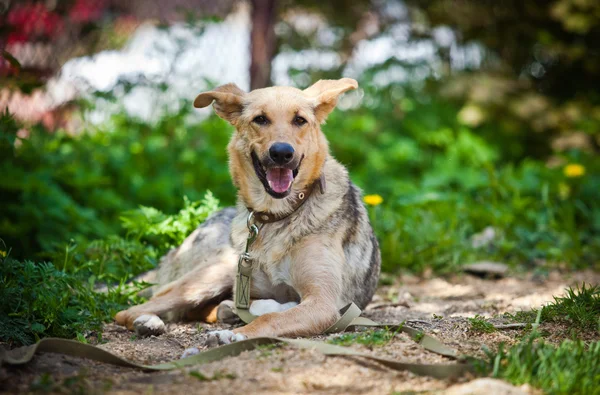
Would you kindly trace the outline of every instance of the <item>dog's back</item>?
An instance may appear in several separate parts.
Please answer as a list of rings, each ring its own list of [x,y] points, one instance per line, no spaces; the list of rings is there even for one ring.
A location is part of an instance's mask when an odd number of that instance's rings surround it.
[[[222,262],[218,258],[225,253],[229,253],[233,252],[230,238],[232,221],[236,214],[235,207],[227,207],[211,215],[192,233],[188,236],[180,246],[169,251],[165,256],[161,258],[158,269],[156,281],[159,287],[177,280],[186,274],[205,265],[215,264],[213,262]]]

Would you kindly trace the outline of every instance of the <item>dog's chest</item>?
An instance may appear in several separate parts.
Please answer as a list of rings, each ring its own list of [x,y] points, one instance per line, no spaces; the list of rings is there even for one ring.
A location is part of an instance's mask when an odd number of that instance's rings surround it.
[[[289,252],[291,245],[291,236],[286,232],[277,231],[271,227],[262,227],[259,238],[250,246],[249,251],[250,256],[257,275],[263,278],[261,282],[268,280],[273,286],[284,285],[292,286],[291,275],[291,271],[293,262]],[[234,223],[232,230],[232,239],[234,246],[239,253],[245,251],[248,234],[245,224]]]

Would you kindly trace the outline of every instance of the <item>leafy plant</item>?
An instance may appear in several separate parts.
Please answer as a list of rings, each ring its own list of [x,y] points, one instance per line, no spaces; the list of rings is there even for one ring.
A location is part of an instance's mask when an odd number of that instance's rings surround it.
[[[123,212],[142,206],[155,207],[164,213],[172,213],[180,207],[182,196],[188,196],[191,202],[199,200],[209,184],[219,197],[229,203],[233,203],[233,191],[227,169],[226,145],[229,133],[223,121],[212,117],[201,124],[186,125],[185,118],[191,105],[178,113],[165,116],[156,125],[149,125],[120,114],[103,127],[74,136],[61,132],[50,134],[39,124],[28,129],[29,136],[18,137],[19,130],[26,130],[5,112],[0,118],[0,236],[13,250],[14,258],[35,257],[49,258],[72,239],[76,245],[84,245],[93,240],[103,239],[110,235],[123,235],[119,219]],[[190,207],[190,215],[195,214]]]
[[[56,268],[52,263],[46,262],[18,261],[10,257],[0,258],[0,299],[11,302],[2,304],[0,308],[0,341],[18,345],[30,344],[46,336],[72,338],[82,334],[87,334],[91,331],[101,331],[103,322],[107,321],[118,311],[139,300],[135,295],[141,286],[136,285],[128,286],[120,284],[104,293],[95,292],[91,283],[76,275],[67,273]]]
[[[130,278],[154,267],[157,259],[173,245],[181,243],[186,236],[212,213],[219,208],[219,203],[209,191],[201,201],[195,203],[184,198],[184,208],[176,215],[167,215],[146,206],[123,214],[123,224],[129,231],[127,238],[112,235],[103,240],[97,240],[83,247],[69,245],[54,257],[56,264],[49,262],[18,261],[10,257],[10,251],[1,250],[0,259],[0,298],[11,301],[0,306],[0,341],[16,344],[29,344],[48,336],[84,339],[92,332],[101,333],[102,324],[110,320],[119,311],[142,301],[136,294],[149,284],[141,283],[125,284]],[[106,292],[96,292],[98,282],[108,285]]]

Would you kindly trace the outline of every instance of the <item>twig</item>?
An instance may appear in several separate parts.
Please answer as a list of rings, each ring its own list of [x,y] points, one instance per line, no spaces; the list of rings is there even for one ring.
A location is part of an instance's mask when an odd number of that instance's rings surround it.
[[[368,310],[373,310],[385,308],[390,307],[405,307],[410,308],[409,304],[407,302],[403,301],[402,302],[390,303],[379,303],[368,307]]]
[[[407,320],[407,323],[412,324],[420,324],[425,325],[432,326],[432,323],[427,321],[417,320]]]
[[[528,324],[524,323],[514,323],[510,324],[502,324],[494,325],[494,328],[499,329],[514,329],[523,328],[527,327]]]

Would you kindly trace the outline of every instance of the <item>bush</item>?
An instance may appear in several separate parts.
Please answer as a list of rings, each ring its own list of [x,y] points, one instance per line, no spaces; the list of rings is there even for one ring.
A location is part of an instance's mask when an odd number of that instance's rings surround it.
[[[185,198],[184,207],[175,215],[166,215],[155,209],[144,207],[124,213],[121,218],[123,228],[127,231],[126,237],[111,235],[103,240],[96,240],[84,246],[69,245],[63,250],[54,254],[54,264],[49,262],[18,261],[10,257],[10,251],[0,250],[0,298],[11,301],[0,306],[0,341],[19,345],[32,343],[43,337],[49,336],[70,338],[88,336],[94,331],[101,333],[102,324],[110,320],[119,311],[143,300],[135,295],[149,284],[135,282],[125,285],[132,277],[155,267],[157,259],[170,248],[181,243],[198,225],[219,208],[219,203],[209,191],[202,200],[194,203]],[[109,284],[105,292],[96,292],[97,284]]]
[[[182,196],[188,196],[192,201],[199,200],[208,185],[225,202],[232,203],[234,195],[226,166],[227,160],[225,148],[229,134],[222,121],[211,118],[199,124],[186,126],[184,121],[187,111],[183,110],[179,113],[165,116],[155,125],[149,125],[121,114],[113,118],[109,125],[74,136],[59,132],[51,134],[38,125],[29,129],[29,138],[16,138],[17,132],[21,127],[5,113],[0,120],[0,237],[11,247],[16,258],[35,257],[48,258],[49,252],[61,249],[72,239],[79,244],[120,232],[119,217],[123,211],[134,209],[140,205],[155,207],[166,212],[174,212],[180,205]]]
[[[28,260],[21,262],[6,256],[6,258],[0,258],[0,298],[11,303],[2,303],[0,310],[0,341],[11,344],[22,345],[31,344],[45,336],[72,338],[95,331],[101,332],[102,324],[130,303],[137,301],[134,295],[140,287],[126,287],[121,284],[105,293],[93,292],[94,281],[85,281],[83,277],[60,270],[51,263],[47,262],[36,263]]]
[[[516,161],[513,152],[524,152],[522,137],[499,137],[492,125],[469,128],[459,122],[459,106],[441,98],[434,89],[417,90],[403,84],[375,89],[367,80],[362,85],[365,90],[364,104],[349,111],[335,110],[323,128],[331,143],[332,154],[350,168],[351,177],[366,193],[382,195],[384,203],[370,210],[381,244],[385,270],[453,270],[462,263],[481,258],[496,259],[521,264],[561,263],[573,267],[598,266],[600,254],[600,204],[595,197],[600,185],[599,158],[576,151],[560,154],[561,166],[550,168],[542,161],[531,159]],[[210,189],[226,204],[233,204],[235,195],[227,169],[226,145],[233,128],[213,115],[197,124],[189,121],[190,103],[184,103],[179,112],[165,116],[153,125],[118,114],[106,124],[77,136],[48,133],[38,126],[31,128],[29,138],[14,138],[19,127],[6,115],[2,119],[0,168],[1,218],[0,236],[12,247],[15,258],[36,257],[50,259],[71,240],[81,246],[110,235],[124,235],[119,226],[119,214],[143,204],[171,214],[179,207],[182,195],[198,201],[201,191]],[[483,248],[472,248],[471,237],[487,227],[496,229],[496,238]],[[568,163],[581,168],[584,174],[564,173]],[[522,147],[513,151],[504,148],[513,146]]]

